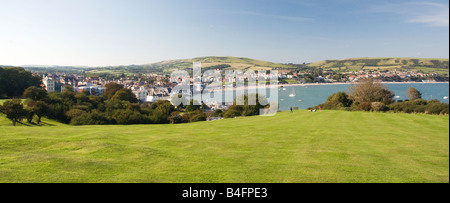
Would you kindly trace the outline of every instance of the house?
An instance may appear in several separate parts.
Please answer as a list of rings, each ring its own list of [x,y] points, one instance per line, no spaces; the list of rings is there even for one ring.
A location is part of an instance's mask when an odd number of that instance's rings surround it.
[[[145,88],[142,88],[138,90],[133,92],[136,96],[137,99],[141,102],[145,102],[147,101],[147,97],[149,93],[149,91],[144,89]]]
[[[55,92],[56,90],[56,81],[51,78],[50,76],[44,75],[42,80],[46,90],[48,93]]]

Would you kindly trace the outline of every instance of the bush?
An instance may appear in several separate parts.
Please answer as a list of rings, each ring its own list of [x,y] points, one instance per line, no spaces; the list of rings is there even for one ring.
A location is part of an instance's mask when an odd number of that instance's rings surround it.
[[[185,118],[188,118],[179,114],[181,113],[177,111],[178,112],[172,112],[171,116],[167,119],[170,121],[170,124],[175,124],[188,123],[189,121],[190,120]]]
[[[371,109],[376,112],[385,112],[389,110],[389,108],[387,106],[380,102],[373,102],[371,105]]]
[[[191,123],[205,121],[207,120],[207,117],[205,113],[201,111],[196,111],[191,113],[190,114],[190,121]]]
[[[368,102],[363,102],[359,104],[356,109],[360,111],[371,111],[372,103]]]
[[[426,109],[426,113],[436,115],[445,114],[443,115],[448,115],[449,113],[449,105],[444,103],[431,103],[433,104],[428,105]]]
[[[108,119],[106,115],[103,113],[96,110],[93,111],[93,112],[85,114],[86,115],[79,116],[71,120],[70,124],[75,125],[100,125],[113,124],[110,119]]]
[[[224,112],[220,109],[219,109],[215,110],[215,111],[213,115],[215,117],[223,117]]]
[[[226,118],[233,118],[242,116],[243,107],[242,106],[232,105],[234,106],[230,106],[228,110],[224,113],[223,117]]]
[[[137,124],[149,124],[151,123],[150,119],[146,116],[137,111],[127,110],[117,110],[114,114],[112,118],[114,119],[116,124],[124,125]]]
[[[422,113],[438,115],[440,114],[447,115],[449,110],[449,104],[444,103],[440,103],[442,102],[436,100],[426,101],[422,99],[417,99],[413,101],[407,101],[400,103],[395,103],[389,106],[390,110],[396,113]]]
[[[74,109],[70,110],[64,114],[70,119],[74,119],[73,118],[79,117],[87,113],[88,112],[78,109]]]

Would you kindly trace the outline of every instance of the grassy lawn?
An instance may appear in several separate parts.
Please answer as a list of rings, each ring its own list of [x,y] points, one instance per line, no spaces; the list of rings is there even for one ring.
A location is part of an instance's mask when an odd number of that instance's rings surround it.
[[[237,182],[241,183],[280,182],[290,183],[297,182],[449,182],[449,116],[439,116],[331,111],[319,113],[311,113],[304,111],[298,111],[293,114],[286,112],[280,113],[274,117],[263,117],[241,118],[210,122],[178,125],[91,126],[78,127],[61,125],[38,127],[11,127],[4,117],[0,117],[0,182],[168,182],[172,183],[209,182]]]

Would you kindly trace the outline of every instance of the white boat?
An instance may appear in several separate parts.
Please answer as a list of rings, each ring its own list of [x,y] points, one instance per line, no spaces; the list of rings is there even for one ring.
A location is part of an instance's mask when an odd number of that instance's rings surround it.
[[[446,96],[442,98],[445,100],[450,99],[448,98],[450,97]]]
[[[291,97],[296,97],[296,93],[294,87],[292,93],[288,96]]]

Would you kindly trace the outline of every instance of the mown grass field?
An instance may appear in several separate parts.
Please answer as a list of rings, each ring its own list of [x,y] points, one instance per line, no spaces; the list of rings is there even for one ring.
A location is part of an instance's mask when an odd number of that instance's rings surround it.
[[[79,127],[60,125],[37,127],[18,126],[13,128],[4,117],[0,117],[0,182],[148,182],[181,183],[204,182],[260,183],[345,182],[432,182],[449,183],[449,116],[439,116],[331,111],[319,113],[311,113],[304,111],[298,111],[294,113],[284,112],[274,117],[261,117],[241,118],[203,123],[172,125],[96,126],[87,126]]]

